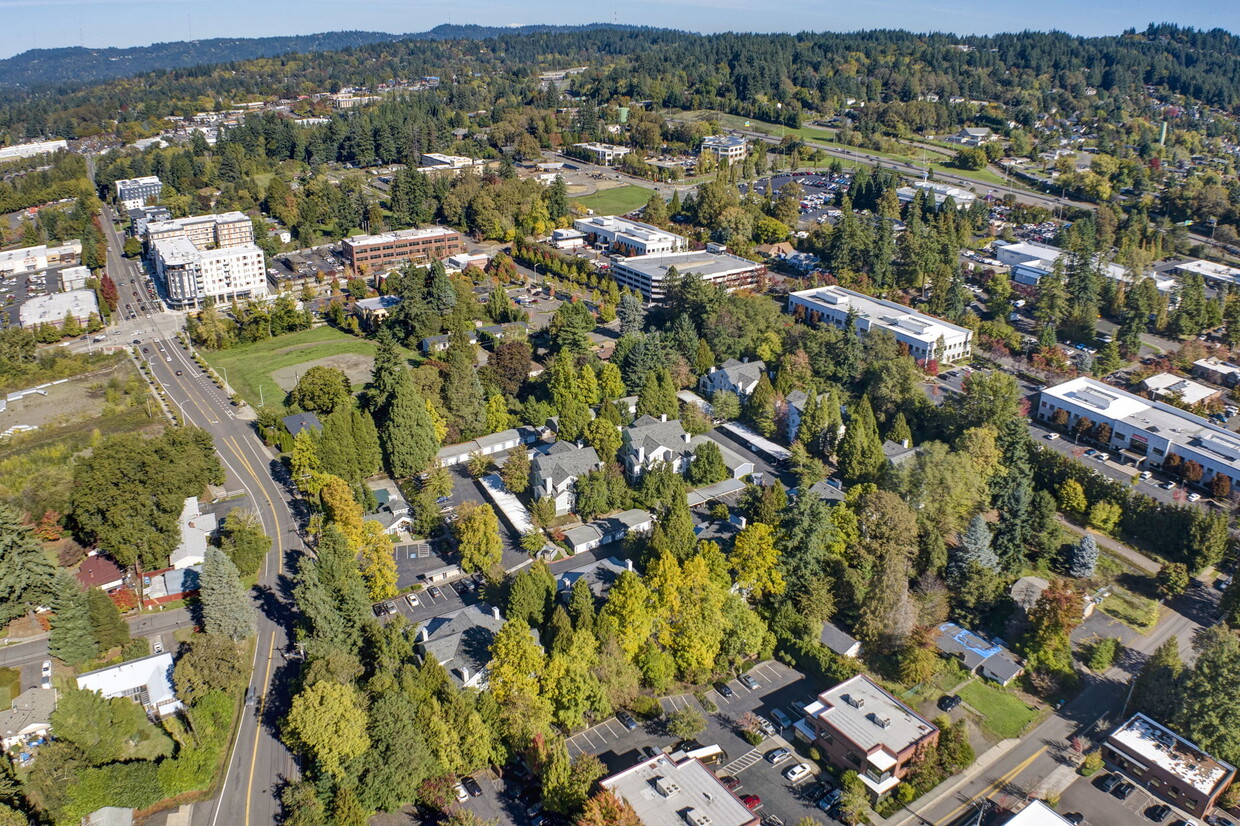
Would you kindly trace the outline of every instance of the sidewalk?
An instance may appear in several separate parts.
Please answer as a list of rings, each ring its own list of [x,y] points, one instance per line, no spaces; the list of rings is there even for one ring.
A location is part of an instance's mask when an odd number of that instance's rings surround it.
[[[912,805],[923,811],[945,797],[952,794],[987,770],[1014,748],[1022,742],[1019,738],[1012,738],[997,743],[980,756],[967,770],[956,776],[945,781],[913,802]],[[873,814],[870,821],[877,826],[899,826],[911,822],[915,824],[925,823],[925,819],[906,806],[886,819]]]
[[[1093,536],[1098,545],[1110,551],[1134,567],[1155,576],[1161,568],[1161,564],[1115,539],[1092,530],[1084,529],[1066,520],[1061,514],[1057,514],[1057,518],[1061,525],[1078,534],[1086,531]]]

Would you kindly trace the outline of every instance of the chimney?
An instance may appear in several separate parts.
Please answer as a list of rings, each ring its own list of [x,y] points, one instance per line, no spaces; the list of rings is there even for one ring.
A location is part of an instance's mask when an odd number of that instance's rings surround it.
[[[906,438],[901,440],[901,444],[903,448],[908,449],[910,446],[910,440]]]
[[[682,438],[685,444],[689,444],[691,442],[691,438],[690,434],[686,433],[684,434],[683,434]]]
[[[712,365],[709,369],[708,373],[712,374],[716,372],[719,368],[716,366]]]
[[[627,571],[634,571],[633,559],[629,558],[625,560],[625,564]]]
[[[491,612],[494,619],[498,620],[502,620],[501,612],[498,606],[494,606],[491,608]]]
[[[470,672],[467,666],[462,665],[459,669],[460,674],[462,683],[468,683],[470,676]]]
[[[746,365],[749,361],[749,360],[748,356],[743,356],[742,359],[742,363],[746,363]]]
[[[427,626],[423,624],[418,627],[417,636],[417,642],[424,642],[428,639],[429,635]]]
[[[665,422],[667,421],[667,417],[666,413],[661,413],[660,416],[660,420],[661,422]]]

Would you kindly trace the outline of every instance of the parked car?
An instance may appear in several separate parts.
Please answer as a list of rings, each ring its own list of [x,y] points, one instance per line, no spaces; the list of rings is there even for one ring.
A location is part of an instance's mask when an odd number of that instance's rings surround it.
[[[731,698],[734,696],[734,692],[725,682],[719,682],[715,687],[720,696],[726,698]]]
[[[1201,495],[1195,492],[1189,492],[1186,497],[1189,502],[1196,502],[1201,499]]]
[[[616,715],[617,720],[628,730],[635,730],[637,727],[637,722],[629,713],[623,710],[619,710]]]
[[[1167,819],[1171,813],[1170,807],[1164,804],[1160,804],[1149,807],[1145,810],[1144,814],[1146,818],[1156,823],[1160,823]]]
[[[1084,456],[1089,457],[1093,457],[1099,452],[1094,449],[1090,448],[1084,452]]]
[[[420,601],[415,593],[410,593],[406,596],[406,600],[410,607],[416,608],[420,605]]]
[[[811,771],[809,765],[805,763],[799,763],[783,771],[783,775],[788,782],[795,784],[811,776]]]
[[[763,716],[755,714],[754,716],[757,722],[759,727],[766,736],[773,737],[777,735],[777,730],[770,720]]]
[[[939,699],[938,704],[939,709],[945,712],[949,712],[957,707],[961,704],[962,698],[958,695],[954,694],[952,695],[944,695]]]
[[[1187,820],[1182,818],[1178,818],[1170,823],[1169,826],[1197,826],[1193,821]]]
[[[1044,438],[1049,441],[1054,441],[1060,439],[1060,434],[1052,432],[1047,434]]]
[[[773,708],[771,711],[771,715],[779,725],[781,729],[786,729],[792,725],[791,719],[779,708]]]
[[[741,786],[741,781],[737,778],[733,776],[725,776],[719,779],[725,787],[731,791],[734,791]]]
[[[1127,799],[1135,788],[1133,784],[1127,781],[1123,781],[1110,792],[1113,796],[1122,801]]]
[[[1064,819],[1075,826],[1078,826],[1084,822],[1085,817],[1082,813],[1076,812],[1071,812],[1064,815]]]
[[[1110,792],[1124,780],[1118,773],[1112,773],[1101,778],[1098,782],[1098,788],[1104,792]]]
[[[464,786],[463,783],[458,781],[454,786],[457,802],[464,802],[469,799],[469,795]]]
[[[1140,472],[1140,480],[1149,480],[1152,476],[1152,472],[1148,470]]]
[[[653,759],[659,756],[661,752],[652,746],[648,745],[641,748],[640,751],[646,759]]]
[[[1167,481],[1160,486],[1166,490],[1174,490],[1176,487],[1176,483],[1173,481]]]
[[[52,660],[46,660],[42,662],[41,673],[41,677],[51,677],[53,672]]]
[[[762,686],[751,676],[747,674],[739,676],[739,680],[748,690],[756,690]]]
[[[440,589],[436,586],[432,586],[427,589],[427,593],[434,599],[442,598],[442,593]]]
[[[765,758],[771,765],[777,765],[792,758],[792,754],[788,749],[780,747],[772,750],[766,753]]]
[[[475,778],[471,776],[466,776],[461,778],[461,782],[463,786],[470,795],[474,797],[479,797],[482,793],[482,788]]]
[[[1095,456],[1095,460],[1103,462],[1108,461],[1110,458],[1109,453],[1104,452],[1100,452]]]
[[[741,801],[750,811],[757,809],[761,804],[761,799],[756,795],[745,795],[741,797]]]

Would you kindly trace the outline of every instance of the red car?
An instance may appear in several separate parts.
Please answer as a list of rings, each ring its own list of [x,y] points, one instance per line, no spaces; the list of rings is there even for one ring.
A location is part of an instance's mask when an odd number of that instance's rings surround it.
[[[761,804],[761,800],[759,796],[753,795],[746,795],[741,797],[741,802],[750,810],[756,810]]]
[[[726,776],[720,779],[723,785],[730,791],[734,791],[741,785],[739,779],[733,776]]]

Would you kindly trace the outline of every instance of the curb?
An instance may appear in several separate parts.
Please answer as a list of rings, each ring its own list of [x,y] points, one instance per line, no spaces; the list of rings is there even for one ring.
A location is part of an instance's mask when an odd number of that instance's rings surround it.
[[[964,785],[970,782],[1021,743],[1021,739],[1013,738],[999,742],[986,751],[968,770],[932,790],[915,802],[921,804],[919,808],[924,808],[948,796]],[[919,822],[926,822],[925,818],[905,807],[891,817],[884,819],[876,819],[875,823],[881,826],[901,826],[916,817]]]

